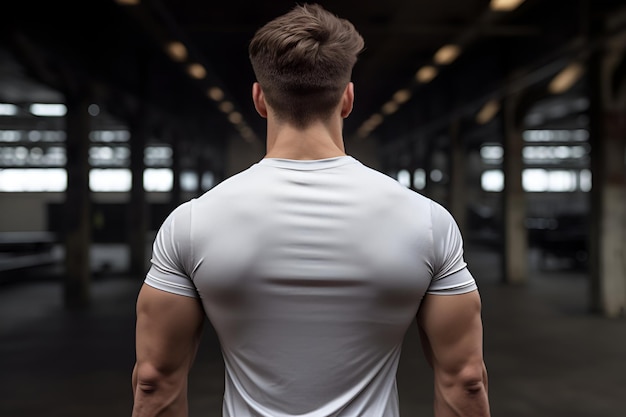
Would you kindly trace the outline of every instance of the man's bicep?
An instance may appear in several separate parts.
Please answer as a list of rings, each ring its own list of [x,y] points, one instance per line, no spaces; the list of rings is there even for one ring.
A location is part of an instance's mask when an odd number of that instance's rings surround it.
[[[148,367],[159,374],[170,375],[178,371],[187,372],[194,358],[201,334],[205,317],[203,308],[199,299],[170,293],[144,284],[141,289],[137,300],[136,345],[137,365]]]
[[[456,295],[439,295],[427,294],[423,300],[418,315],[418,322],[425,352],[435,370],[450,374],[461,372],[466,367],[482,363],[483,357],[483,331],[481,315],[481,302],[479,292],[475,290],[464,294]]]

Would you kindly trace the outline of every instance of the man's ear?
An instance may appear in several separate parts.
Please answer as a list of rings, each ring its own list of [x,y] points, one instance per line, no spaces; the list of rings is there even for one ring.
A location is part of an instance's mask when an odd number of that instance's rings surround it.
[[[252,96],[254,105],[256,110],[261,117],[266,118],[268,113],[267,106],[265,101],[264,94],[260,85],[258,82],[254,82],[252,88]]]
[[[347,118],[351,112],[353,108],[354,100],[354,84],[350,81],[344,91],[342,98],[341,107],[341,118]]]

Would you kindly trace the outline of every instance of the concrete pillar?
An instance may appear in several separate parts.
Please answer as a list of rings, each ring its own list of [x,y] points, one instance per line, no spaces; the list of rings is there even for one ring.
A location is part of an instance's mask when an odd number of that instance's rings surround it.
[[[149,224],[149,213],[143,181],[143,174],[145,166],[144,159],[144,153],[147,140],[147,133],[145,117],[141,111],[136,116],[131,125],[131,130],[130,149],[131,153],[130,160],[130,166],[132,178],[132,183],[128,208],[128,240],[130,252],[130,273],[142,279],[147,271],[147,235]]]
[[[88,159],[89,147],[90,117],[88,112],[89,100],[85,95],[68,93],[66,103],[67,107],[66,126],[67,135],[66,148],[67,190],[65,194],[65,213],[66,217],[65,242],[65,264],[66,270],[64,286],[64,300],[66,307],[71,309],[87,307],[90,302],[90,283],[91,279],[90,260],[91,234],[91,207],[89,183],[89,166]]]
[[[466,169],[466,151],[463,145],[460,134],[461,122],[457,119],[452,122],[449,129],[450,149],[449,147],[450,157],[450,177],[448,199],[449,209],[456,221],[463,235],[465,235],[467,211],[467,185],[466,180],[467,176]]]
[[[620,97],[617,92],[624,80],[614,76],[617,65],[625,60],[624,38],[620,42],[609,43],[607,50],[600,50],[591,56],[589,63],[589,81],[591,104],[590,114],[591,162],[593,181],[591,196],[592,218],[590,248],[590,269],[591,281],[590,302],[592,311],[600,313],[608,317],[624,316],[626,312],[626,144],[626,107],[623,88]]]
[[[502,195],[503,225],[502,265],[503,269],[503,281],[509,284],[527,284],[528,252],[527,230],[525,226],[526,210],[526,199],[522,184],[523,162],[523,136],[518,121],[520,95],[516,93],[506,98],[504,102],[503,120],[504,130],[503,146],[504,154],[503,158],[504,188]]]

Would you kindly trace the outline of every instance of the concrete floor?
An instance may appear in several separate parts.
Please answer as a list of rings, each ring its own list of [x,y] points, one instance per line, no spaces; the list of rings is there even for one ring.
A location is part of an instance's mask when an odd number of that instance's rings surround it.
[[[485,353],[490,379],[490,396],[493,416],[522,417],[626,417],[626,319],[610,320],[587,313],[586,275],[579,271],[532,271],[529,284],[519,288],[499,284],[497,256],[484,249],[469,249],[466,258],[479,283],[484,304]],[[130,376],[134,360],[134,303],[141,279],[120,276],[101,276],[93,280],[92,306],[84,312],[65,311],[62,302],[62,286],[51,278],[35,280],[25,274],[21,284],[0,286],[0,417],[72,417],[129,416],[132,404]],[[220,417],[223,370],[218,344],[211,328],[207,327],[197,361],[190,377],[190,416]],[[398,376],[402,417],[432,416],[432,393],[430,372],[421,355],[416,327],[407,334]],[[38,271],[36,277],[45,278],[46,270]]]

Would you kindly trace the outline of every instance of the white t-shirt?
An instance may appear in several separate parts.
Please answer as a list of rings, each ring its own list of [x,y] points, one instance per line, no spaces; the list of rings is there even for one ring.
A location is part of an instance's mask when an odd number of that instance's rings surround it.
[[[304,161],[267,158],[223,182],[200,197],[184,203],[171,213],[159,230],[153,248],[152,264],[145,281],[148,285],[183,296],[200,297],[208,316],[220,339],[226,370],[223,417],[357,417],[397,417],[399,413],[396,374],[404,334],[415,316],[425,293],[452,295],[476,290],[476,284],[464,261],[461,235],[453,218],[442,206],[400,185],[396,180],[365,166],[350,156]]]

